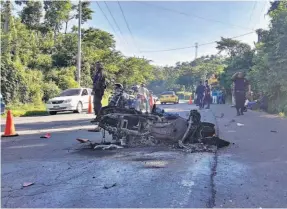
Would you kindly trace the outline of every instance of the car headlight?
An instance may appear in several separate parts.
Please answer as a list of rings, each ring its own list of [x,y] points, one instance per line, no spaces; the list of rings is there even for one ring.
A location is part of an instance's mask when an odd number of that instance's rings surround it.
[[[72,99],[68,99],[63,102],[65,103],[69,103],[73,100]]]

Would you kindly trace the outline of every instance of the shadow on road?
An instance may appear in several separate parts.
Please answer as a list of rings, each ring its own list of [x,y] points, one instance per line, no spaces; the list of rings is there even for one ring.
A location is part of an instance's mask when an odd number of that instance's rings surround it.
[[[56,129],[60,127],[61,128],[69,128],[69,127],[77,125],[77,126],[82,125],[92,125],[90,122],[91,119],[87,118],[86,119],[82,119],[67,121],[68,120],[56,121],[38,122],[30,122],[25,124],[23,123],[17,124],[16,122],[15,125],[16,131],[36,130],[47,129],[51,129],[55,128]],[[4,131],[5,127],[5,124],[2,124],[0,129]]]

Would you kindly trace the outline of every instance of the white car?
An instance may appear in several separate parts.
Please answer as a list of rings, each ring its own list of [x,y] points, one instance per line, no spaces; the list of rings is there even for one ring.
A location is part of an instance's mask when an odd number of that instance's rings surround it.
[[[74,89],[69,89],[65,90],[57,97],[51,99],[47,102],[46,107],[46,108],[50,115],[54,115],[58,113],[56,112],[72,111],[76,113],[80,113],[84,110],[88,110],[89,100],[90,95],[91,97],[91,101],[93,101],[92,89],[88,88],[72,88]]]

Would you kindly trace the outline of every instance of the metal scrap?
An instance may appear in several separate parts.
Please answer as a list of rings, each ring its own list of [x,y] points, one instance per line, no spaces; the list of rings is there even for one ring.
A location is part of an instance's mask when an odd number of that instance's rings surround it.
[[[173,144],[177,143],[179,148],[195,151],[196,150],[213,150],[212,146],[219,148],[230,145],[229,143],[215,136],[215,125],[211,123],[201,122],[201,114],[196,110],[190,110],[188,119],[185,119],[177,115],[177,116],[171,118],[166,117],[160,111],[149,113],[143,113],[134,109],[130,109],[117,107],[108,106],[101,109],[99,125],[102,129],[112,135],[116,142],[121,144],[121,146],[114,145],[98,145],[94,146],[94,149],[100,149],[104,150],[109,149],[116,149],[123,148],[122,146],[135,146],[133,145],[142,144],[148,146],[153,146],[157,144],[162,144],[166,143]],[[195,148],[197,145],[201,149]],[[230,122],[235,122],[234,120]]]
[[[103,150],[107,150],[120,149],[124,147],[113,144],[109,144],[111,145],[97,145],[93,148],[96,150],[99,149]]]

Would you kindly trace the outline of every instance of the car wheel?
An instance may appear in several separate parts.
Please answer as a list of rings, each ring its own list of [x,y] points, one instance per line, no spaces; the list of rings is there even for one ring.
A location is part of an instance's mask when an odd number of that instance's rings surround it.
[[[162,105],[165,103],[161,102],[161,106]]]
[[[77,105],[76,113],[82,113],[83,107],[83,106],[81,102],[80,101]]]
[[[56,115],[58,113],[55,111],[50,111],[49,114],[52,115]]]

